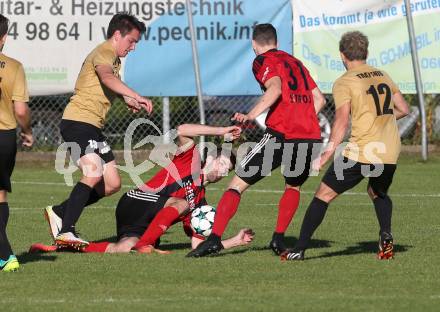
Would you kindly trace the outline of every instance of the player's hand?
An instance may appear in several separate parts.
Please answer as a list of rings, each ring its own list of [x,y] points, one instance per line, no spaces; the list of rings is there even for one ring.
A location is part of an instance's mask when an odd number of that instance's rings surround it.
[[[246,228],[240,230],[237,236],[238,236],[240,243],[239,245],[246,245],[252,242],[254,238],[255,234],[255,233],[252,229]]]
[[[29,133],[27,134],[23,132],[21,132],[20,135],[22,141],[22,145],[26,147],[32,147],[34,141],[32,133]]]
[[[312,162],[312,169],[319,172],[322,169],[332,156],[333,154],[333,150],[329,149],[328,149],[316,159]]]
[[[246,114],[238,113],[238,112],[234,114],[234,116],[230,119],[237,122],[243,124],[248,123],[246,122],[250,121],[249,116]]]
[[[223,130],[222,133],[223,136],[225,141],[228,142],[235,140],[239,138],[241,134],[241,128],[237,126],[230,126],[228,127],[223,127],[222,130]]]
[[[133,97],[127,96],[123,96],[125,102],[129,110],[130,110],[134,113],[136,113],[140,111],[141,107],[137,100],[136,101]]]
[[[318,157],[312,161],[312,170],[316,172],[319,172],[321,168],[321,158],[320,156]]]
[[[152,113],[153,107],[152,101],[150,99],[140,96],[136,96],[135,100],[137,101],[141,108],[142,107],[149,115]]]

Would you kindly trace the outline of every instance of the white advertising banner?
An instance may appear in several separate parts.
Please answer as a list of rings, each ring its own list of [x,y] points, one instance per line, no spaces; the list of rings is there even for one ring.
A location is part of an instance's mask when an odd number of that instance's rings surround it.
[[[403,0],[367,0],[363,1],[351,0],[292,0],[293,14],[294,44],[294,54],[304,62],[311,72],[322,91],[327,93],[331,92],[333,83],[345,70],[344,66],[340,60],[338,43],[342,34],[347,31],[358,30],[366,34],[370,40],[368,63],[388,72],[404,93],[415,93],[416,89],[411,58],[411,52],[407,27],[405,5]],[[440,93],[440,0],[412,0],[410,5],[414,21],[418,54],[421,68],[424,93]]]

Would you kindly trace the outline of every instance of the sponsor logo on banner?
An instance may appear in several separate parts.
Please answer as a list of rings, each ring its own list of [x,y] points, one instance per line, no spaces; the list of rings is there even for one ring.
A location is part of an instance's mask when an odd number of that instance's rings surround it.
[[[381,68],[387,72],[396,83],[403,93],[415,93],[416,89],[411,58],[411,51],[406,20],[406,8],[403,0],[396,1],[374,0],[363,1],[337,0],[322,0],[310,1],[292,0],[293,12],[294,44],[294,54],[303,61],[308,68],[322,91],[326,93],[331,93],[334,81],[345,72],[339,53],[339,40],[342,34],[347,31],[358,30],[366,34],[369,38],[369,55],[367,61],[372,66]],[[410,5],[413,17],[416,34],[416,44],[422,73],[424,93],[440,93],[440,84],[438,79],[440,72],[440,59],[438,51],[440,50],[440,3],[436,1],[421,1],[413,0]]]

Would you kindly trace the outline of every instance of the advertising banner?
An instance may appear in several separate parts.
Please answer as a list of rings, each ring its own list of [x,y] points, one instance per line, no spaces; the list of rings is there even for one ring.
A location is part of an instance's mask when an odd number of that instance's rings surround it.
[[[192,4],[195,31],[197,40],[203,95],[249,95],[262,94],[260,89],[254,78],[251,70],[252,62],[255,56],[251,46],[252,28],[259,23],[272,23],[278,30],[280,48],[292,53],[292,30],[291,23],[292,15],[290,1],[280,0],[229,0],[217,1],[195,0]],[[196,91],[188,20],[184,10],[184,2],[176,1],[166,9],[165,13],[149,24],[143,40],[138,45],[137,50],[128,57],[125,69],[125,78],[127,83],[143,94],[154,95],[181,96],[195,95]],[[155,1],[155,8],[162,1]]]
[[[406,11],[404,1],[375,0],[356,1],[352,0],[316,0],[310,1],[292,0],[294,37],[294,54],[304,62],[311,72],[323,92],[330,93],[334,81],[346,71],[340,59],[338,43],[342,34],[347,31],[358,30],[366,34],[370,39],[368,63],[387,71],[398,85],[403,93],[415,93],[416,89],[411,58],[411,53],[406,18]],[[415,27],[417,48],[420,62],[424,93],[440,93],[440,0],[424,0],[422,1],[411,1],[411,8]]]
[[[24,63],[31,95],[40,95],[72,92],[76,78],[85,57],[96,45],[105,40],[106,29],[112,16],[119,12],[130,12],[146,23],[147,29],[136,49],[123,62],[122,76],[128,84],[142,94],[149,96],[179,96],[196,95],[191,48],[185,0],[50,0],[16,1],[6,0],[0,2],[0,13],[9,18],[10,22],[9,34],[3,53]],[[279,29],[280,48],[292,52],[292,16],[290,0],[193,0],[192,5],[200,58],[200,65],[204,93],[212,95],[256,94],[261,92],[252,76],[251,64],[254,57],[251,45],[252,27],[257,23],[271,22]]]

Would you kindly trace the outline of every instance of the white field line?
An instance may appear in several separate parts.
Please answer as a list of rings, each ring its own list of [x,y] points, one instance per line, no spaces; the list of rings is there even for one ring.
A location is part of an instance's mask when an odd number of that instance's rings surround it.
[[[103,304],[107,303],[111,304],[120,303],[128,304],[133,303],[150,303],[154,301],[161,302],[173,302],[177,300],[172,298],[160,298],[156,297],[148,298],[116,298],[111,297],[107,298],[103,298],[89,299],[80,298],[81,303],[86,305]],[[17,304],[21,303],[42,304],[67,304],[76,303],[76,301],[71,299],[49,299],[41,298],[43,299],[29,298],[7,298],[3,299],[0,299],[0,304]],[[200,298],[200,300],[205,301],[220,301],[224,299],[221,297],[207,297],[205,298]],[[193,299],[191,298],[185,300],[190,301]]]
[[[41,206],[37,206],[35,207],[10,207],[10,210],[15,211],[32,211],[40,213],[41,212],[42,214],[43,210],[43,207]],[[108,210],[116,210],[116,205],[114,206],[93,206],[93,210],[97,209]]]
[[[409,193],[390,193],[390,196],[397,197],[427,197],[440,198],[440,194],[431,194]],[[60,186],[66,186],[66,184],[61,182],[50,182],[16,181],[12,181],[13,184],[37,185]],[[270,193],[276,194],[280,194],[284,192],[283,190],[258,189],[249,188],[246,192]],[[358,196],[363,195],[367,196],[367,192],[346,192],[342,195],[354,196]],[[215,191],[223,191],[226,189],[222,188],[212,187],[208,186],[208,190]],[[303,191],[300,193],[307,194],[313,194],[316,192],[308,191]],[[133,185],[124,185],[123,183],[122,188],[133,188]]]
[[[279,204],[277,203],[258,203],[254,205],[257,206],[279,206]],[[352,205],[359,206],[372,206],[373,204],[371,201],[370,202],[360,203],[356,202],[355,204]],[[406,205],[404,206],[413,205],[419,205],[419,203],[417,202],[408,202],[404,204]],[[346,206],[347,204],[346,202],[345,204],[340,202],[336,205],[341,206]]]
[[[83,298],[79,300],[85,305],[104,304],[115,304],[122,303],[126,304],[137,303],[151,303],[152,301],[167,302],[172,302],[175,300],[171,298],[116,298],[111,297],[107,298],[85,299]],[[6,298],[4,299],[0,299],[0,304],[13,304],[28,303],[41,305],[52,304],[66,304],[75,303],[76,301],[69,299],[47,299],[43,298],[39,299],[35,298]],[[378,295],[358,295],[354,296],[350,296],[350,299],[360,300],[371,299],[378,299],[401,298],[399,295],[386,296]],[[319,300],[325,300],[339,298],[343,298],[339,295],[322,295],[315,298]],[[206,297],[201,299],[207,301],[220,301],[224,298],[218,297]],[[424,298],[432,300],[436,300],[440,299],[440,295],[425,295]]]

